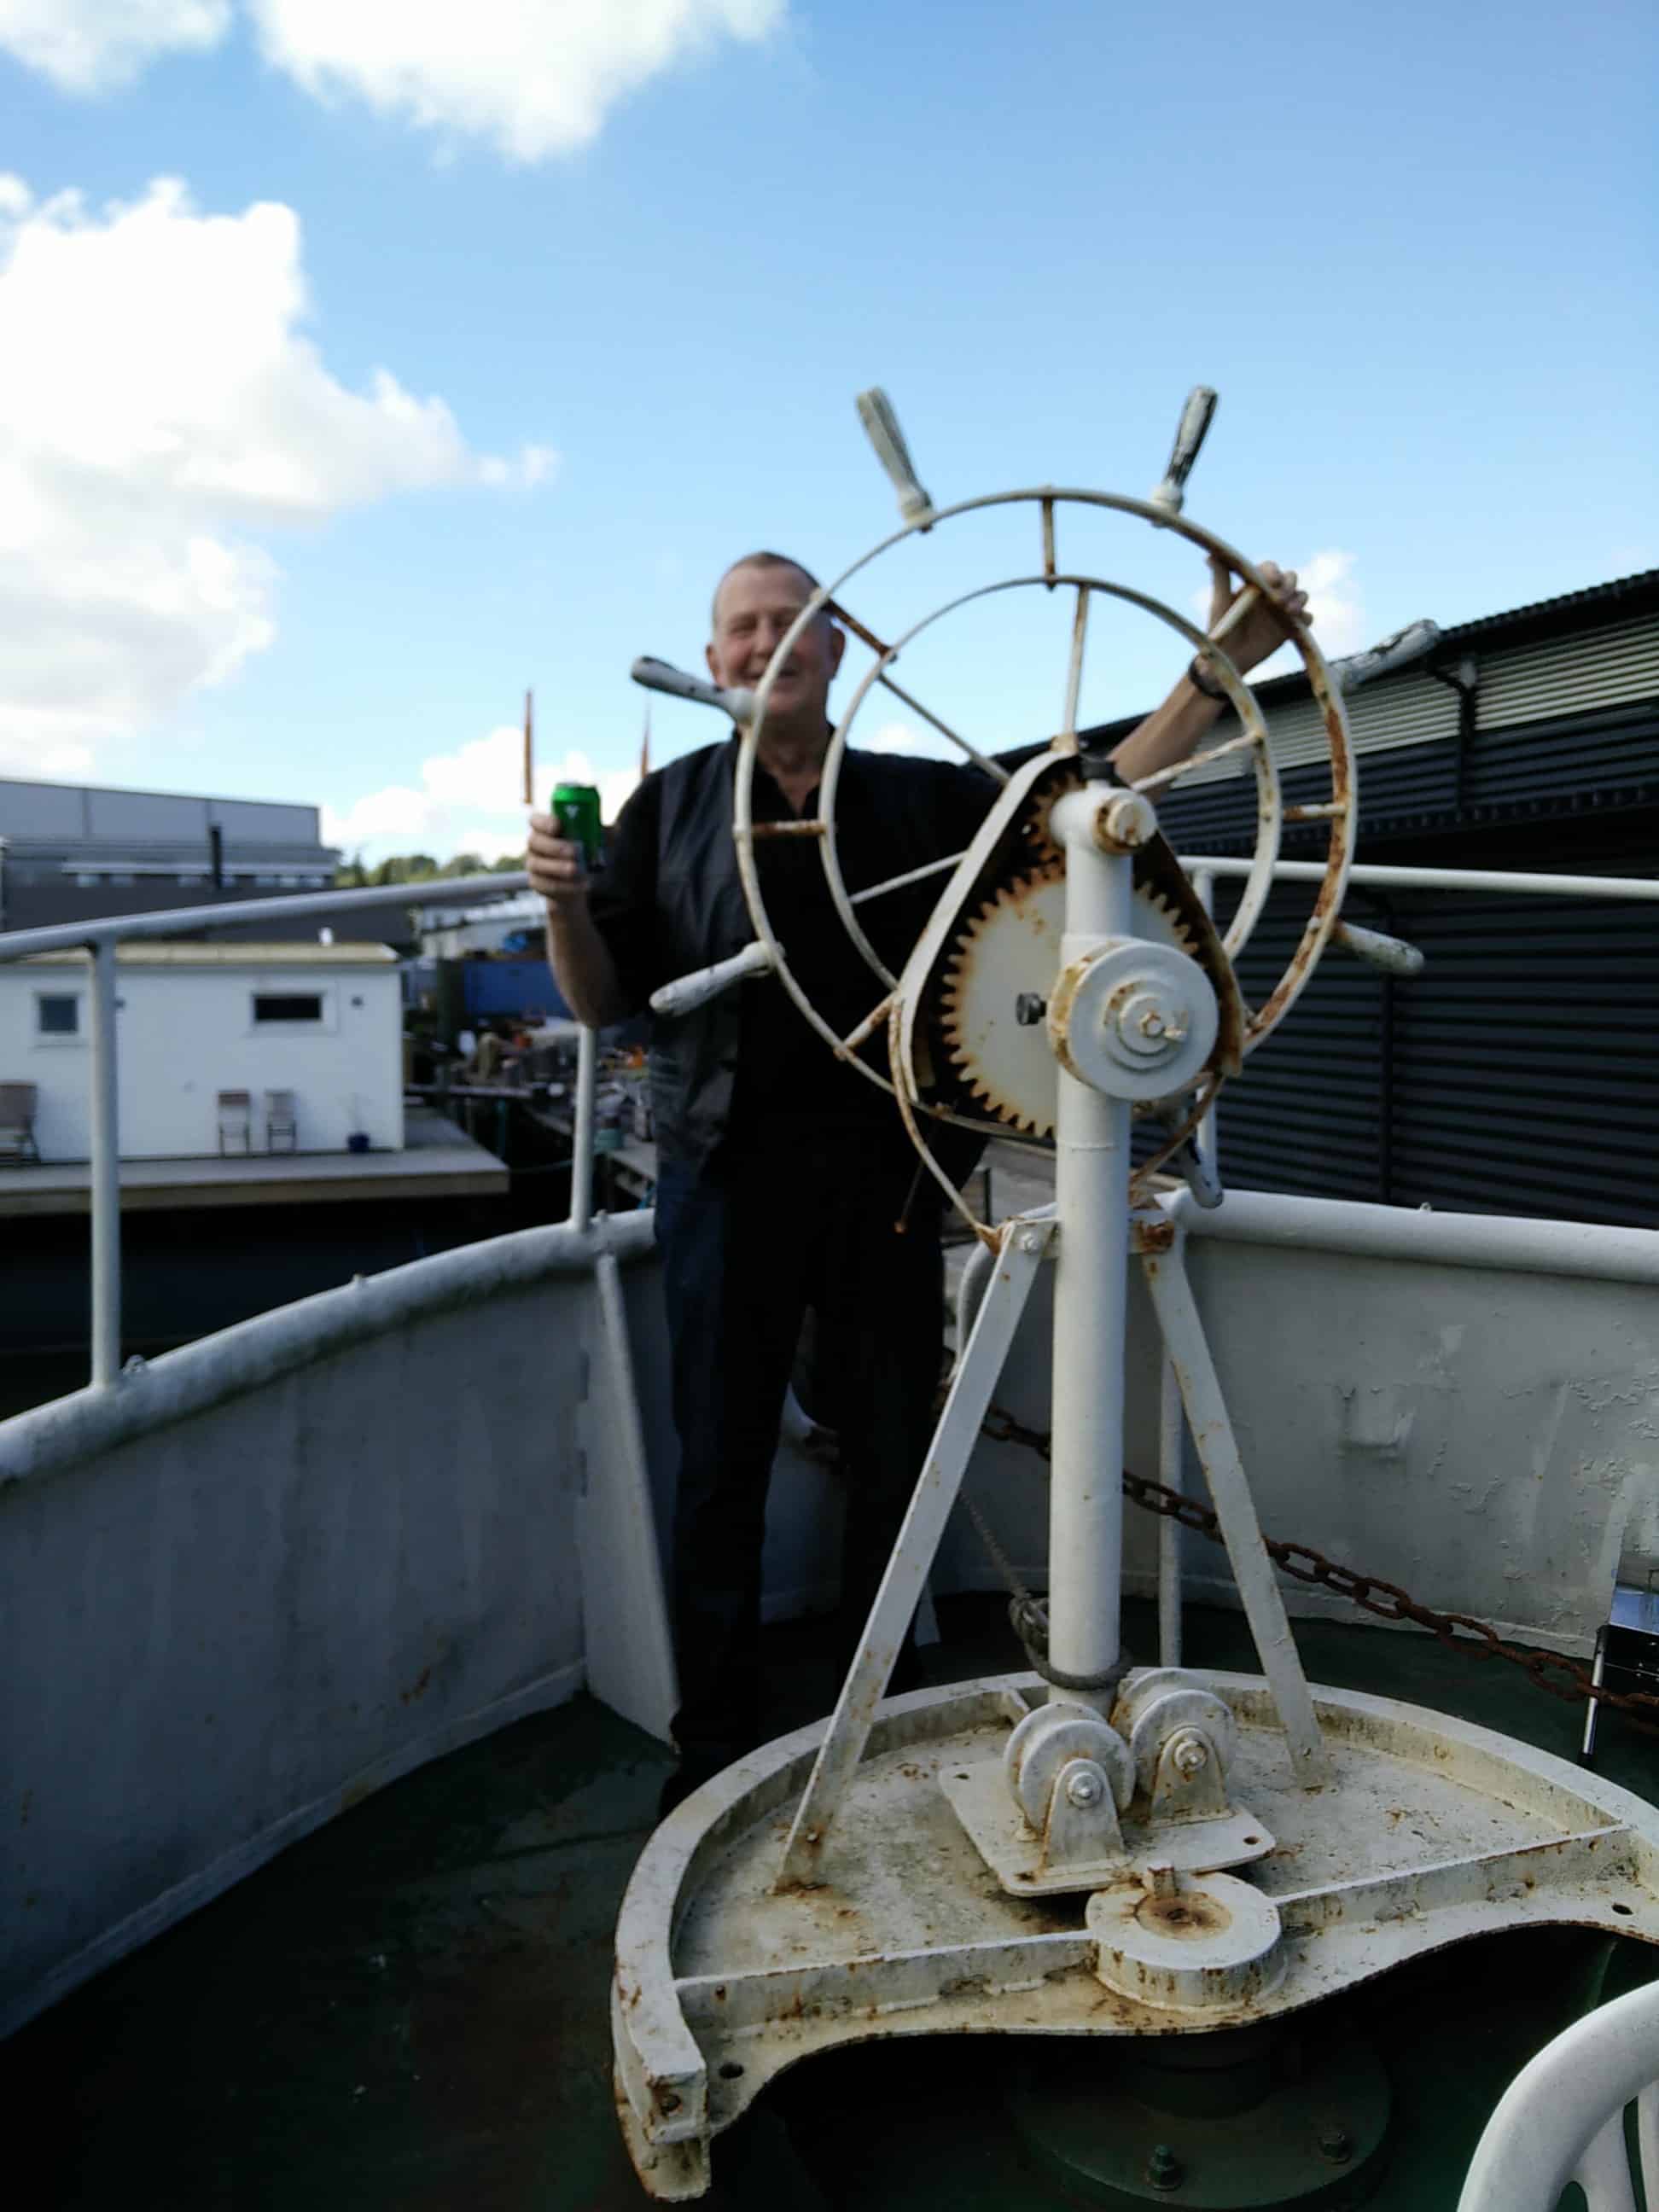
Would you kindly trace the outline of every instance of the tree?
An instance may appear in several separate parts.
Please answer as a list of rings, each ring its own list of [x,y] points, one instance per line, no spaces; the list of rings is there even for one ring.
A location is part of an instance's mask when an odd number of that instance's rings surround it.
[[[335,887],[343,890],[522,871],[526,855],[522,852],[489,862],[476,853],[460,853],[441,864],[432,854],[416,854],[392,856],[371,868],[366,866],[360,851],[336,871]]]

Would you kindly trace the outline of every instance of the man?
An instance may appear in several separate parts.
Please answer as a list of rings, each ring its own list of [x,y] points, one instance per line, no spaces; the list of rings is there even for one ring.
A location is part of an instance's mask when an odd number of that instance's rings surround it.
[[[811,1409],[840,1433],[848,1492],[842,1580],[843,1639],[849,1658],[927,1450],[939,1366],[943,1297],[938,1193],[917,1166],[889,1096],[830,1053],[774,978],[742,984],[689,1017],[653,1023],[650,1067],[659,1159],[656,1221],[669,1322],[675,1419],[682,1449],[671,1579],[682,1704],[672,1727],[681,1765],[664,1792],[664,1810],[757,1741],[759,1600],[766,1491],[802,1316],[811,1309],[835,1402]],[[600,1027],[636,1014],[659,984],[737,952],[753,938],[731,842],[734,738],[680,758],[644,780],[617,818],[605,871],[592,882],[550,817],[532,817],[527,867],[546,903],[548,956],[563,998],[581,1021]],[[975,769],[849,750],[837,793],[838,846],[850,890],[965,848],[995,798],[996,785]],[[758,848],[769,915],[808,998],[844,1036],[883,994],[834,915],[814,840],[779,838]],[[783,820],[812,812],[831,728],[827,703],[846,639],[827,614],[804,630],[774,682],[754,775],[754,818]],[[717,684],[753,689],[817,586],[787,556],[763,551],[737,561],[716,587],[706,664]],[[1115,752],[1127,780],[1186,758],[1221,710],[1192,671]],[[938,878],[867,905],[863,916],[878,952],[897,973],[938,893]],[[1295,576],[1264,565],[1270,593],[1228,641],[1236,665],[1248,671],[1283,641],[1279,610],[1306,613]],[[1212,629],[1231,602],[1225,574],[1216,578]]]

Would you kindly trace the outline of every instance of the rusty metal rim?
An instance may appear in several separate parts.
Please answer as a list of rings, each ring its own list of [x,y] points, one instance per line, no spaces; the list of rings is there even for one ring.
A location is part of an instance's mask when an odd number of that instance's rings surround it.
[[[945,509],[891,533],[813,594],[781,641],[757,689],[755,718],[742,733],[735,773],[733,838],[741,882],[750,918],[781,980],[803,1015],[835,1052],[881,1088],[895,1091],[892,1082],[844,1048],[791,974],[767,916],[753,850],[752,776],[768,703],[778,672],[805,628],[838,599],[846,584],[896,545],[921,531],[980,509],[1038,501],[1049,530],[1054,505],[1060,501],[1132,515],[1187,539],[1260,592],[1267,588],[1255,564],[1213,533],[1143,500],[1085,489],[1043,486],[980,496]],[[1304,665],[1325,722],[1332,776],[1332,798],[1343,810],[1334,820],[1325,872],[1303,935],[1270,997],[1247,1020],[1242,1049],[1247,1054],[1265,1040],[1303,990],[1336,925],[1358,826],[1352,800],[1352,758],[1346,714],[1319,648],[1303,623],[1292,618],[1285,625]],[[1224,944],[1231,958],[1238,950],[1266,898],[1278,849],[1279,819],[1276,805],[1271,823],[1263,819],[1254,869]],[[835,841],[832,820],[819,842],[833,899],[852,939],[868,962],[874,955],[852,914],[837,864],[830,871]],[[1112,595],[1138,600],[1188,637],[1198,635],[1185,619],[1123,586],[1105,586]],[[1212,647],[1210,655],[1231,697],[1234,684],[1258,710],[1225,654]],[[929,1117],[975,1128],[981,1124],[926,1107]],[[820,815],[833,794],[833,777],[827,794],[821,783]],[[855,698],[853,712],[874,678],[867,677]],[[1177,1148],[1179,1138],[1159,1155],[1160,1164]],[[850,714],[831,738],[842,738]],[[891,984],[878,960],[874,970]]]
[[[821,859],[836,912],[866,963],[891,989],[897,982],[870,945],[858,921],[841,872],[835,813],[840,774],[854,721],[872,688],[916,637],[938,622],[973,602],[1006,592],[1066,585],[1078,589],[1080,605],[1093,591],[1137,606],[1172,627],[1196,650],[1206,644],[1205,634],[1176,611],[1131,586],[1069,571],[1054,575],[1016,575],[971,590],[939,605],[882,651],[861,678],[831,737],[820,786]],[[1276,860],[1282,804],[1265,720],[1249,688],[1224,653],[1217,653],[1218,672],[1249,739],[1261,820],[1273,825],[1272,851],[1265,865],[1255,871],[1224,945],[1231,959],[1247,939],[1271,885],[1273,860]],[[1052,750],[1072,752],[1074,730],[1067,728]],[[1074,720],[1075,702],[1068,679],[1066,721]],[[755,825],[750,834],[762,834],[764,825]]]

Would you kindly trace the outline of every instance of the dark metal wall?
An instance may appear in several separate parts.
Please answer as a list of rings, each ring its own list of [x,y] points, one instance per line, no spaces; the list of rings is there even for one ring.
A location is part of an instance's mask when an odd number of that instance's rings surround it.
[[[1223,1180],[1241,1186],[1462,1211],[1509,1212],[1659,1228],[1659,906],[1415,891],[1380,896],[1352,890],[1345,912],[1418,945],[1427,957],[1421,977],[1397,981],[1333,949],[1295,1010],[1224,1094],[1218,1119]],[[1455,856],[1459,865],[1652,876],[1659,830],[1656,815],[1638,842],[1541,851],[1537,836],[1471,840]],[[1306,913],[1306,890],[1279,890],[1240,965],[1247,997],[1263,994],[1287,956]],[[1438,842],[1431,852],[1395,844],[1367,852],[1372,860],[1443,865],[1455,857]]]
[[[1459,835],[1496,823],[1554,820],[1659,805],[1659,703],[1650,700],[1604,711],[1365,754],[1358,763],[1362,840],[1440,833]],[[1177,786],[1159,802],[1160,823],[1180,851],[1246,852],[1254,830],[1253,787],[1232,777],[1193,789]],[[1322,765],[1288,769],[1281,777],[1287,804],[1317,800],[1329,796],[1329,771]],[[1285,839],[1286,856],[1322,852],[1305,832]]]
[[[1223,1180],[1243,1188],[1659,1228],[1659,905],[1437,892],[1370,893],[1352,887],[1345,914],[1420,945],[1428,961],[1419,979],[1396,981],[1333,949],[1297,1008],[1224,1094],[1218,1116]],[[1475,737],[1459,762],[1454,740],[1404,749],[1361,763],[1362,860],[1653,878],[1659,871],[1659,714],[1651,702],[1641,708]],[[1224,799],[1216,786],[1165,802],[1164,824],[1182,852],[1246,850],[1240,788]],[[1311,886],[1277,890],[1240,966],[1246,996],[1258,1002],[1282,967],[1305,918]],[[1218,915],[1231,912],[1237,886],[1221,884]],[[1315,855],[1305,836],[1285,843],[1286,854]],[[1293,787],[1317,780],[1299,770],[1285,779]]]

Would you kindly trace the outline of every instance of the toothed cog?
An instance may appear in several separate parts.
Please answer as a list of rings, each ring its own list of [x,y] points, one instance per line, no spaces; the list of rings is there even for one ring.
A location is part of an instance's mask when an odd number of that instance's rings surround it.
[[[977,1103],[988,1113],[1034,1137],[1053,1134],[1056,1114],[1059,1072],[1042,1024],[1020,1025],[1014,1009],[1023,994],[1047,1000],[1060,971],[1066,890],[1063,872],[1051,871],[1032,874],[1006,886],[962,925],[945,963],[942,1023],[951,1060]],[[1197,950],[1174,908],[1161,895],[1135,886],[1133,929],[1137,935],[1189,952]]]

